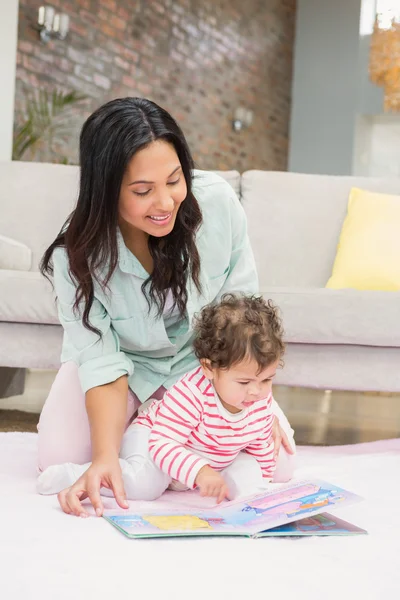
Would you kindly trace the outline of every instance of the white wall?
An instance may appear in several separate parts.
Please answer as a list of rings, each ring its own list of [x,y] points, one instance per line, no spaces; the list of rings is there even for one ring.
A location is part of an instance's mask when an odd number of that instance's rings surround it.
[[[377,115],[383,112],[384,93],[383,88],[376,85],[369,80],[369,60],[371,36],[372,35],[376,12],[377,0],[362,0],[361,9],[359,46],[359,70],[358,74],[359,80],[359,89],[358,108],[360,113],[366,115]]]
[[[353,136],[358,97],[359,26],[360,18],[361,0],[299,0],[297,6],[294,75],[292,93],[292,107],[289,156],[289,170],[308,173],[337,174],[347,174],[351,172],[353,156]]]
[[[298,172],[343,175],[353,174],[353,166],[360,158],[356,155],[364,132],[358,130],[360,115],[377,115],[383,113],[383,91],[370,82],[368,76],[369,46],[375,14],[376,0],[298,0],[297,14],[289,155],[289,170]]]
[[[354,175],[377,177],[400,177],[400,115],[393,114],[360,116],[357,121],[356,138],[354,158]]]
[[[16,70],[16,57],[18,26],[18,0],[2,0],[0,3],[0,83],[1,87],[0,100],[0,160],[11,160],[12,152],[15,82]]]
[[[375,11],[377,7],[377,0],[363,0],[360,27],[360,86],[359,107],[360,113],[356,120],[353,171],[354,175],[377,177],[400,177],[400,114],[383,114],[383,107],[384,93],[383,89],[371,83],[368,76],[369,46],[375,18]],[[378,0],[378,9],[399,8],[400,4],[399,0]]]

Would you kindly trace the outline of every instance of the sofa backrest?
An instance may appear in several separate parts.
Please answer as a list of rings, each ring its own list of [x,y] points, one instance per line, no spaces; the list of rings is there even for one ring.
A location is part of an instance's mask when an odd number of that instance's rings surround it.
[[[259,274],[261,291],[274,287],[324,287],[331,274],[339,236],[346,213],[350,188],[355,187],[390,194],[400,194],[400,179],[383,179],[336,176],[311,175],[282,172],[253,171],[246,172],[242,175],[241,188],[242,201],[247,215],[249,234],[255,256]]]
[[[40,260],[45,250],[55,238],[76,202],[78,190],[79,170],[76,166],[17,161],[0,162],[0,234],[25,244],[32,250],[32,265],[31,270],[36,271]]]
[[[284,172],[248,171],[240,178],[238,171],[223,171],[217,172],[230,183],[237,193],[241,192],[241,197],[248,219],[249,234],[255,255],[259,273],[261,290],[273,287],[323,287],[330,276],[340,232],[346,212],[349,192],[352,186],[385,193],[400,194],[400,179],[378,179],[297,174]],[[53,240],[73,208],[77,199],[79,180],[79,168],[75,166],[17,161],[0,161],[0,234],[26,244],[33,253],[32,270],[36,270],[44,251]]]
[[[40,260],[45,250],[55,238],[70,213],[73,209],[77,200],[79,185],[79,167],[74,166],[44,163],[17,161],[0,161],[0,234],[24,244],[29,247],[32,252],[32,265],[31,270],[36,271]],[[239,195],[240,192],[240,174],[236,171],[218,171],[232,186]]]

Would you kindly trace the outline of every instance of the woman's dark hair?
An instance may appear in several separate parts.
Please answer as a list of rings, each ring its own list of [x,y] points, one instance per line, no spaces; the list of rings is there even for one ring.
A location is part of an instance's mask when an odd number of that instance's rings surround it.
[[[228,369],[244,360],[255,360],[258,365],[260,372],[278,360],[282,367],[285,348],[283,338],[284,334],[280,315],[278,309],[271,300],[265,300],[259,296],[247,296],[243,294],[230,294],[223,295],[219,303],[214,302],[204,307],[196,317],[194,329],[196,334],[193,344],[195,354],[199,360],[208,360],[212,368],[221,369]]]
[[[58,247],[65,247],[69,263],[69,273],[76,286],[75,311],[83,301],[82,317],[84,326],[91,331],[101,333],[89,323],[89,315],[94,297],[94,278],[105,290],[118,264],[117,228],[118,224],[118,205],[121,183],[128,164],[133,155],[157,140],[164,140],[173,146],[178,156],[187,185],[187,196],[179,209],[174,227],[171,233],[163,237],[149,237],[149,249],[155,268],[142,287],[150,308],[152,302],[156,303],[159,316],[163,311],[169,288],[172,292],[174,303],[183,314],[187,301],[187,280],[190,275],[196,286],[200,291],[200,259],[195,240],[196,233],[202,221],[200,208],[192,190],[192,171],[194,163],[182,130],[169,113],[150,100],[140,98],[128,97],[110,101],[99,108],[84,123],[80,137],[80,189],[76,207],[69,217],[54,241],[45,252],[40,265],[41,273],[47,277],[53,274],[52,253]],[[106,276],[101,278],[99,270],[106,266]]]

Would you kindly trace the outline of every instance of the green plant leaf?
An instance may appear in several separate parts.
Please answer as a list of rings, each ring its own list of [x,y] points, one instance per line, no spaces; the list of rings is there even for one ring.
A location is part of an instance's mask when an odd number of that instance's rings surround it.
[[[14,133],[13,154],[13,160],[21,160],[26,151],[34,149],[40,142],[47,142],[48,149],[51,149],[54,137],[61,134],[68,133],[68,111],[76,104],[86,99],[86,96],[75,91],[64,92],[56,89],[51,92],[47,90],[41,89],[37,93],[29,95],[26,102],[26,117],[24,121],[16,126]]]

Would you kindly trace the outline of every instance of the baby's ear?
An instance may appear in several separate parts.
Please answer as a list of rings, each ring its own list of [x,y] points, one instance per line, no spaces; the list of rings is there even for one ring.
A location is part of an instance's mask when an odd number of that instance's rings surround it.
[[[209,359],[201,359],[200,362],[201,368],[202,366],[203,373],[207,378],[211,380],[214,378],[214,374],[213,370],[211,366],[211,363]]]

